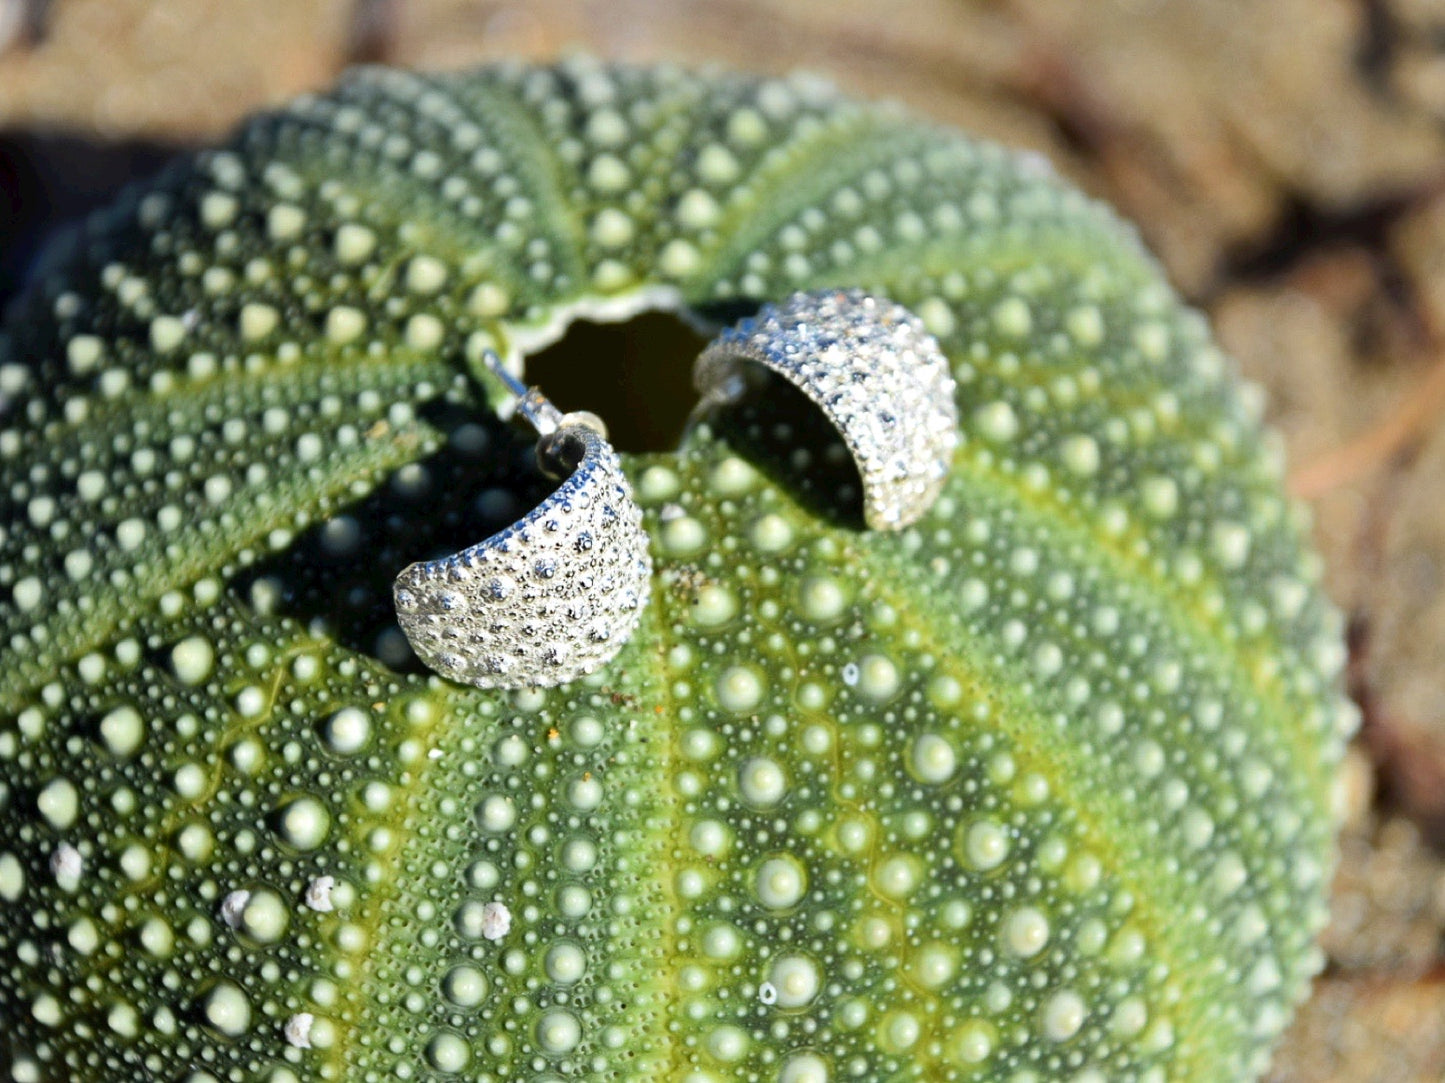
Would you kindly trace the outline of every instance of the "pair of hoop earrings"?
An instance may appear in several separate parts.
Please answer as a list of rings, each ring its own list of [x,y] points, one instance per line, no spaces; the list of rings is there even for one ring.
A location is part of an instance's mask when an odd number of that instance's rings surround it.
[[[632,636],[649,596],[652,565],[641,513],[601,420],[589,413],[561,413],[536,389],[526,387],[505,370],[497,354],[488,350],[483,362],[519,399],[518,411],[538,433],[537,457],[544,472],[566,480],[520,522],[455,555],[406,567],[395,582],[394,599],[400,626],[423,663],[444,677],[483,688],[549,687],[575,680],[611,660]],[[865,525],[874,530],[899,530],[918,520],[939,496],[959,439],[955,387],[942,351],[917,316],[898,304],[853,289],[799,293],[722,332],[698,357],[693,376],[704,406],[734,404],[747,394],[751,366],[775,373],[797,387],[837,427],[856,464],[863,484]]]

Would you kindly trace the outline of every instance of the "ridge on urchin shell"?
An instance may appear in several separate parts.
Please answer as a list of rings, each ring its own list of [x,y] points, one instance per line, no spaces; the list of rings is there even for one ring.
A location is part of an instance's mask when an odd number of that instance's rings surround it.
[[[186,158],[55,254],[0,339],[0,1069],[18,1081],[81,1083],[430,1079],[833,1083],[843,1080],[1160,1081],[1255,1079],[1314,971],[1333,847],[1329,788],[1352,718],[1337,692],[1341,637],[1260,428],[1205,328],[1110,212],[999,148],[839,95],[816,82],[575,63],[428,75],[368,68],[247,126],[226,146]],[[654,595],[634,636],[603,673],[551,690],[466,689],[420,670],[393,621],[390,582],[408,564],[491,535],[541,500],[528,443],[498,421],[468,365],[469,340],[525,354],[582,312],[748,309],[798,291],[857,287],[915,311],[950,362],[963,438],[937,501],[911,529],[856,532],[820,512],[830,456],[780,398],[694,428],[676,454],[620,456],[652,545]]]

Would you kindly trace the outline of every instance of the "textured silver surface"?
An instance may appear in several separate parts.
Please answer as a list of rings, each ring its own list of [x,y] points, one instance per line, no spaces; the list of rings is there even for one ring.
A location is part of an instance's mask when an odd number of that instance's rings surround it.
[[[580,443],[580,462],[559,488],[522,520],[477,545],[440,560],[410,565],[396,579],[393,596],[400,625],[422,662],[443,676],[482,688],[551,687],[580,677],[612,659],[632,635],[647,599],[652,566],[638,508],[614,451],[600,434],[582,424],[566,424],[549,439],[552,456],[575,459],[575,455],[557,456],[559,441]]]
[[[792,294],[783,304],[764,306],[757,314],[724,331],[696,360],[694,382],[707,401],[730,402],[747,392],[740,365],[752,361],[782,376],[818,405],[840,432],[859,469],[864,491],[864,519],[871,529],[898,530],[918,520],[935,501],[946,477],[960,435],[954,382],[940,347],[918,317],[899,304],[852,289]]]

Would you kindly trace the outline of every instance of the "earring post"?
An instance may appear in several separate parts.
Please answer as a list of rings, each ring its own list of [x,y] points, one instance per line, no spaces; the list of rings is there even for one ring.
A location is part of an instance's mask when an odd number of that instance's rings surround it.
[[[507,370],[495,350],[487,349],[482,356],[483,363],[518,400],[518,410],[539,435],[545,437],[557,431],[563,421],[563,415],[538,388],[528,386]]]

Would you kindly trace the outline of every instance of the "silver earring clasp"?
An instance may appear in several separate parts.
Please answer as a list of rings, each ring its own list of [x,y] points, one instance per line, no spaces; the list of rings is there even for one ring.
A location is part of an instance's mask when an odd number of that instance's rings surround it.
[[[516,524],[455,555],[408,566],[394,583],[394,603],[401,628],[422,662],[443,676],[482,688],[549,687],[569,682],[610,661],[632,636],[648,597],[652,567],[642,515],[601,420],[586,412],[563,414],[536,388],[529,388],[506,371],[494,351],[483,356],[486,365],[518,398],[518,411],[539,434],[538,460],[545,472],[565,478],[556,491]]]

